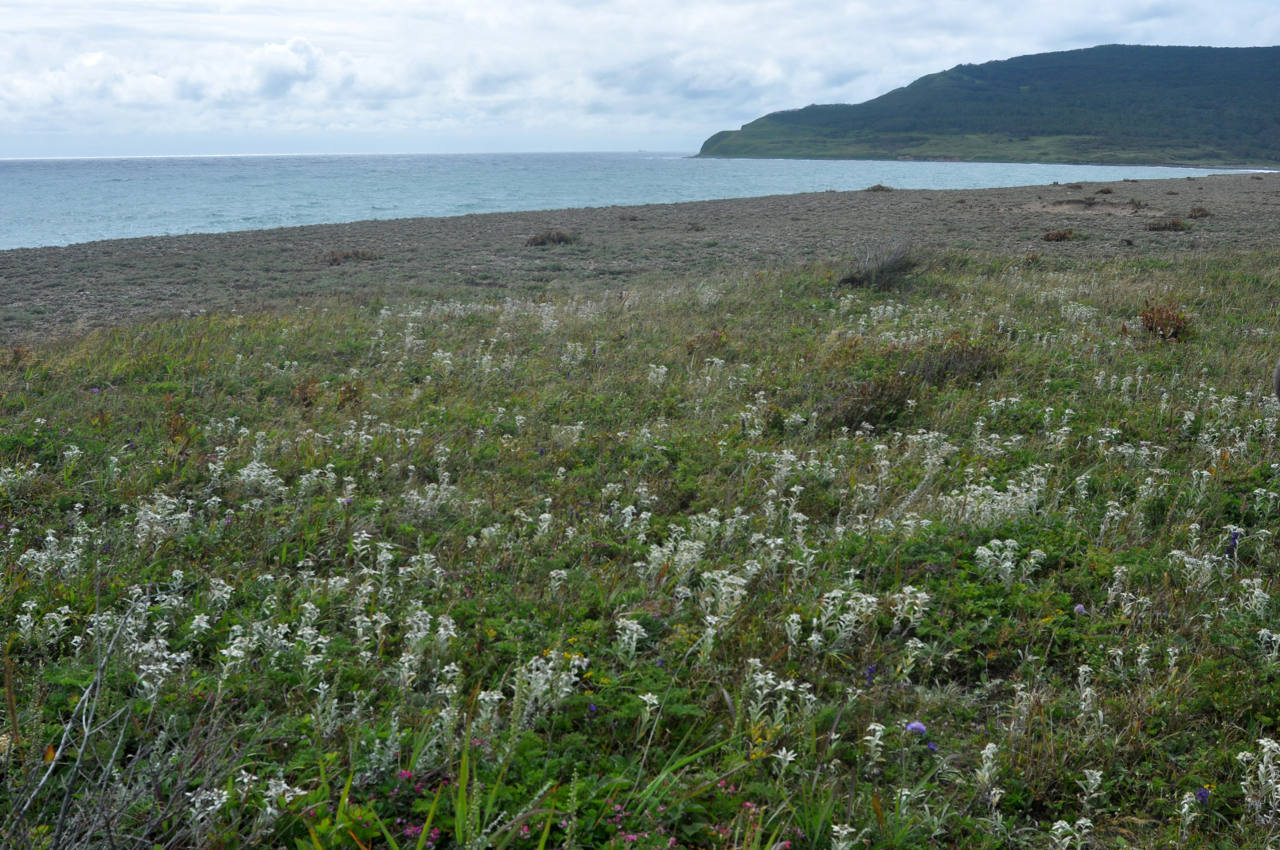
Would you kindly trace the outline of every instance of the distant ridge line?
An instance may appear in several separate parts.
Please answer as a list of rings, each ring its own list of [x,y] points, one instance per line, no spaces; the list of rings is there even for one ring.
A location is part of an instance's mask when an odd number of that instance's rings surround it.
[[[705,141],[698,156],[878,159],[924,159],[982,161],[1273,167],[1280,164],[1280,47],[1217,48],[1213,47],[1106,45],[1082,49],[1029,55],[975,65],[966,64],[924,77],[865,103],[815,105],[768,114],[736,130],[718,132]]]

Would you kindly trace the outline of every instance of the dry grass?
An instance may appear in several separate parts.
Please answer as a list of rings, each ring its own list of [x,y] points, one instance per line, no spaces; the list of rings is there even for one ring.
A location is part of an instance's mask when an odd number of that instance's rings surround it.
[[[918,265],[910,244],[902,241],[895,241],[872,246],[862,252],[851,269],[837,281],[842,285],[884,291],[899,286]]]

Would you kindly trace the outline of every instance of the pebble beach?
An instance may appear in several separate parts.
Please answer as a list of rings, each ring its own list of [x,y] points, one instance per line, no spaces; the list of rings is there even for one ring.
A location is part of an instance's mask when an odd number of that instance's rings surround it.
[[[372,221],[215,234],[126,239],[0,252],[0,344],[33,345],[139,321],[211,311],[304,307],[323,297],[408,298],[464,291],[500,297],[569,288],[616,290],[743,269],[851,261],[889,245],[906,245],[913,251],[962,251],[994,256],[1080,259],[1170,254],[1250,252],[1280,247],[1280,172],[1264,172],[1183,178],[972,190],[906,190],[882,187],[853,192],[827,192],[686,203]],[[572,243],[530,247],[529,239],[548,232],[568,234]]]

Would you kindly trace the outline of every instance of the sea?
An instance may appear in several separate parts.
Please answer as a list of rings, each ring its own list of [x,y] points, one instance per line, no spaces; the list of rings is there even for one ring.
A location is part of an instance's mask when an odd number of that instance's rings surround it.
[[[972,189],[1087,181],[1164,178],[1206,174],[1208,170],[1171,167],[929,162],[754,159],[698,159],[684,152],[414,155],[295,155],[40,159],[0,159],[0,250],[145,236],[236,231],[365,220],[694,201],[830,190],[856,190],[879,184],[901,189]]]

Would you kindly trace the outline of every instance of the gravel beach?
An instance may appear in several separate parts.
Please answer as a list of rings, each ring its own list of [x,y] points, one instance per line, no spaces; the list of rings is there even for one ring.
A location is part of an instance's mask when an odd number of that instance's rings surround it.
[[[1071,184],[980,190],[873,190],[815,193],[690,203],[389,220],[230,233],[116,240],[0,252],[0,345],[31,344],[149,318],[214,310],[305,305],[317,296],[412,297],[467,290],[498,297],[570,287],[622,288],[733,269],[848,261],[879,245],[905,243],[919,250],[958,250],[997,255],[1086,258],[1263,250],[1280,247],[1280,172],[1144,181]],[[525,241],[549,230],[576,236],[572,244],[531,247]],[[1150,229],[1177,218],[1189,229]],[[1047,242],[1044,235],[1055,231],[1071,237]]]

